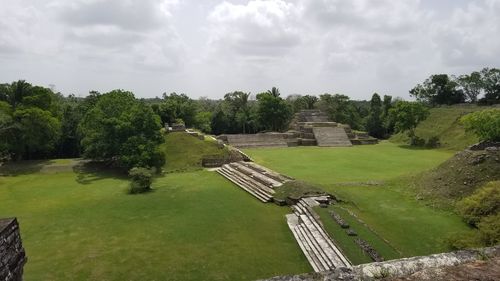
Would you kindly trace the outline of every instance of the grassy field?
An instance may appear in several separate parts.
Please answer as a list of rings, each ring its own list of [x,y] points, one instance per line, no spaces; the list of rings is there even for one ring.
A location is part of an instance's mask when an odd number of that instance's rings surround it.
[[[399,146],[389,142],[383,142],[377,145],[371,145],[348,147],[332,148],[310,147],[249,149],[245,150],[256,162],[280,172],[298,179],[320,184],[328,184],[344,182],[354,182],[381,181],[407,174],[426,170],[433,167],[449,158],[452,154],[446,151],[415,149],[408,149],[403,146]]]
[[[462,125],[460,124],[459,119],[463,116],[469,113],[481,110],[489,109],[491,107],[481,107],[473,105],[468,105],[466,106],[444,106],[430,109],[430,114],[427,119],[421,122],[417,127],[415,132],[418,137],[428,140],[432,137],[439,137],[441,143],[441,147],[450,150],[461,150],[474,143],[478,142],[478,139],[472,133],[466,132]],[[408,143],[408,138],[405,133],[400,133],[391,137],[390,141],[397,143]]]
[[[263,149],[250,149],[244,150],[256,161],[280,172],[299,179],[321,185],[326,191],[334,193],[345,201],[341,206],[349,209],[381,236],[385,239],[403,256],[425,255],[449,250],[444,241],[447,236],[453,233],[470,231],[457,215],[450,212],[433,209],[418,200],[407,188],[411,176],[434,167],[451,156],[451,152],[439,150],[410,149],[388,142],[383,142],[377,145],[357,146],[349,148],[330,148],[310,147]]]
[[[129,181],[111,175],[98,173],[84,175],[85,181],[77,173],[67,172],[46,174],[38,173],[9,177],[0,177],[0,217],[17,217],[20,223],[23,240],[29,260],[25,268],[25,280],[252,280],[282,274],[307,272],[311,270],[284,221],[284,216],[289,210],[270,204],[262,204],[214,172],[199,171],[186,173],[173,173],[158,179],[154,185],[154,192],[143,195],[127,195]]]
[[[141,195],[128,195],[129,181],[124,175],[97,167],[80,166],[78,160],[27,161],[1,168],[0,173],[16,174],[13,176],[0,176],[0,217],[17,217],[20,223],[23,241],[28,257],[24,279],[31,280],[251,280],[285,274],[308,272],[312,270],[285,223],[284,216],[289,210],[270,204],[263,204],[216,173],[201,170],[201,157],[206,154],[225,153],[211,141],[201,141],[191,136],[179,133],[166,135],[167,174],[156,179],[153,192]],[[182,173],[173,171],[190,171]]]

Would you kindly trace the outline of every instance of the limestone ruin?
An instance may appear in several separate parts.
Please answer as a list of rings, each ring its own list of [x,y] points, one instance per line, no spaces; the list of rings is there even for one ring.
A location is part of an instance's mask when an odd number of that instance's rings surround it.
[[[24,248],[23,247],[20,234],[18,222],[14,217],[9,219],[0,219],[0,280],[5,281],[21,281],[22,279],[24,265],[27,261]]]
[[[218,138],[226,143],[239,148],[270,147],[316,146],[327,147],[348,147],[353,145],[374,144],[378,142],[378,140],[369,136],[365,133],[353,132],[349,126],[335,122],[330,121],[327,115],[319,110],[302,110],[296,114],[290,125],[290,130],[284,133],[271,132],[267,133],[249,134],[228,134],[220,135]]]

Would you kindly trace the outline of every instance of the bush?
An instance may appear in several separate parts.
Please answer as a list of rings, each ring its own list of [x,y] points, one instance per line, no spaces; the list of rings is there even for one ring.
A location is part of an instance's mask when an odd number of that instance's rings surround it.
[[[457,203],[457,209],[459,213],[463,216],[467,223],[474,226],[478,226],[479,221],[484,217],[492,215],[497,214],[500,208],[500,193],[499,188],[500,182],[493,182],[477,190],[471,195],[463,199]]]
[[[471,113],[461,118],[461,122],[464,124],[466,131],[471,131],[479,137],[483,141],[500,141],[500,109],[490,109]]]
[[[153,179],[153,173],[151,169],[149,169],[141,167],[133,167],[129,172],[132,181],[130,187],[130,193],[135,194],[139,193],[143,193],[151,190],[151,186]]]
[[[429,139],[426,144],[426,147],[431,148],[436,148],[440,146],[440,141],[439,137],[435,136],[434,136],[430,138]]]
[[[500,243],[500,214],[497,213],[496,215],[492,215],[484,218],[478,223],[479,235],[481,242],[484,246],[494,246]]]

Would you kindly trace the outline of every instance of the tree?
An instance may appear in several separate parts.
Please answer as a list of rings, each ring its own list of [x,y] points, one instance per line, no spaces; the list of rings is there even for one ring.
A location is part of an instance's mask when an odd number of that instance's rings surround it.
[[[20,109],[16,110],[13,115],[13,119],[19,124],[19,133],[16,137],[16,142],[13,151],[18,157],[22,155],[28,159],[46,156],[53,151],[56,144],[61,134],[61,122],[49,112],[39,108],[33,107],[34,108]]]
[[[258,105],[257,114],[259,122],[266,130],[278,131],[285,130],[291,118],[292,114],[291,108],[289,106],[283,99],[271,91],[269,91],[257,95]]]
[[[132,93],[120,90],[115,90],[101,96],[94,107],[85,114],[79,129],[82,136],[81,142],[85,157],[95,160],[102,160],[109,161],[120,167],[127,169],[134,167],[152,167],[161,168],[165,161],[163,153],[159,150],[159,146],[163,141],[160,131],[161,126],[159,117],[153,113],[152,109],[143,102],[137,101]]]
[[[488,104],[495,104],[500,103],[500,69],[492,68],[484,68],[481,72],[482,79],[482,83],[485,94],[484,101]]]
[[[383,124],[381,117],[382,113],[382,102],[379,95],[376,93],[374,93],[370,102],[370,113],[367,119],[366,129],[370,135],[378,138],[382,138],[385,134]]]
[[[198,129],[205,133],[211,133],[211,127],[212,113],[207,111],[202,111],[204,112],[198,112],[195,117],[194,126]]]
[[[355,102],[350,100],[349,96],[338,94],[333,95],[329,94],[320,95],[319,101],[317,103],[317,107],[321,110],[329,115],[330,119],[336,122],[350,125],[351,128],[356,129],[360,129],[364,127],[361,116],[360,111],[362,108],[357,106]]]
[[[478,111],[469,114],[461,118],[461,122],[463,123],[466,130],[474,132],[481,140],[486,141],[500,141],[500,109],[490,109],[488,110]]]
[[[401,101],[397,101],[394,106],[394,107],[389,110],[390,118],[395,121],[395,126],[396,132],[408,131],[408,135],[413,139],[415,135],[414,130],[418,124],[422,121],[426,119],[429,114],[428,109],[422,103],[416,102]]]
[[[234,91],[236,92],[229,93],[224,96],[224,101],[227,105],[228,111],[230,118],[234,123],[235,131],[240,131],[245,134],[247,131],[248,124],[250,120],[250,112],[249,101],[250,93],[247,93],[239,91]]]
[[[454,81],[446,74],[437,74],[432,76],[425,80],[423,84],[418,84],[417,86],[410,90],[410,95],[414,97],[419,101],[427,103],[431,105],[438,105],[445,104],[449,105],[453,104],[462,103],[465,101],[465,96],[463,92],[458,88],[458,84]]]
[[[50,89],[38,86],[33,86],[22,79],[10,84],[4,84],[0,85],[0,98],[2,114],[0,123],[0,130],[2,130],[1,145],[2,155],[13,155],[15,160],[23,158],[29,159],[49,156],[55,150],[55,146],[61,135],[61,118],[60,103],[61,97],[54,93]]]
[[[483,83],[482,79],[481,74],[480,72],[473,72],[469,75],[463,75],[459,76],[456,80],[458,84],[459,85],[469,101],[472,103],[476,103],[478,99],[479,94],[480,95],[483,88]]]
[[[267,91],[266,93],[267,93],[274,97],[278,97],[280,96],[280,92],[278,88],[276,87],[272,87],[272,89]]]
[[[212,116],[211,123],[211,125],[212,133],[217,135],[222,134],[228,132],[230,126],[228,117],[222,108],[222,106],[219,106],[216,110]]]
[[[184,94],[180,94],[172,93],[168,95],[163,93],[164,101],[160,104],[159,109],[159,113],[161,120],[164,124],[174,124],[176,119],[182,119],[187,127],[193,126],[196,113],[197,113],[197,104],[190,98]]]
[[[390,119],[389,112],[392,107],[392,96],[386,95],[384,95],[383,100],[382,111],[383,109],[382,117],[381,117],[387,134],[392,134],[394,131],[394,120]]]

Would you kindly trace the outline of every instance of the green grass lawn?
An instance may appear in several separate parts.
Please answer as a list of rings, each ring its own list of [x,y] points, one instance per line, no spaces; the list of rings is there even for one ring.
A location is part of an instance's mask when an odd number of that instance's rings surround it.
[[[452,233],[470,231],[466,224],[456,215],[450,212],[434,209],[417,200],[407,187],[411,176],[432,168],[443,162],[453,154],[449,151],[416,149],[410,149],[388,142],[383,142],[377,145],[356,146],[348,148],[329,148],[311,147],[260,149],[249,149],[245,150],[254,160],[270,168],[298,179],[321,185],[327,191],[333,193],[347,202],[340,205],[348,208],[394,247],[403,256],[425,255],[449,250],[444,242],[445,238]],[[335,233],[330,232],[334,237]]]
[[[376,145],[369,145],[349,147],[329,148],[317,147],[274,148],[248,149],[244,150],[257,162],[275,170],[298,179],[320,184],[329,184],[343,182],[354,182],[381,181],[407,174],[427,170],[449,158],[452,154],[446,151],[415,149],[407,149],[386,141]]]
[[[214,172],[200,171],[184,173],[171,173],[156,180],[153,192],[141,195],[127,195],[129,181],[109,173],[80,171],[48,173],[40,172],[0,178],[0,217],[17,217],[20,223],[22,237],[29,261],[25,267],[25,280],[250,280],[284,274],[310,272],[311,268],[296,243],[284,220],[284,216],[289,210],[270,204],[263,204]]]

